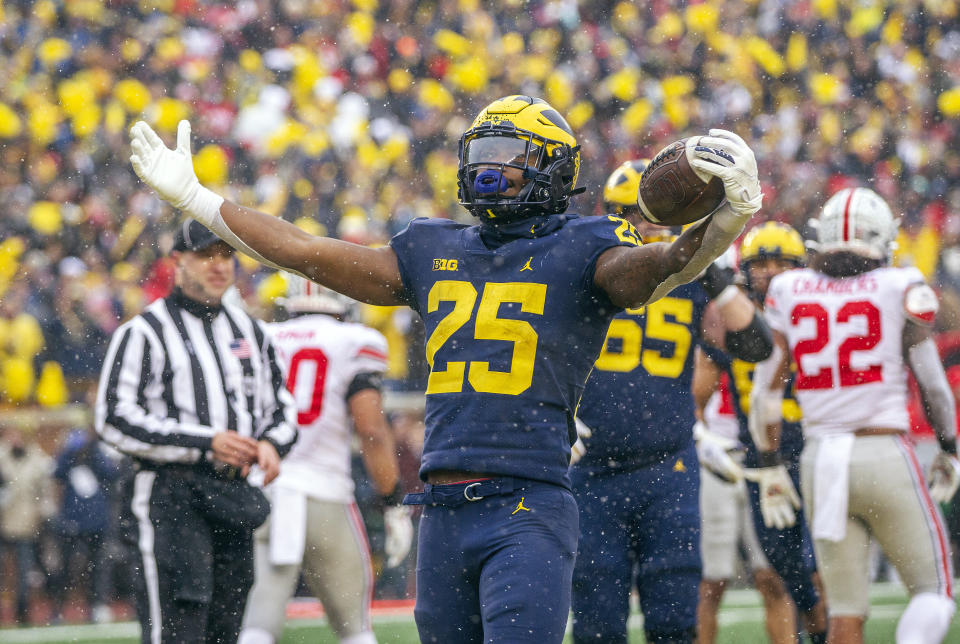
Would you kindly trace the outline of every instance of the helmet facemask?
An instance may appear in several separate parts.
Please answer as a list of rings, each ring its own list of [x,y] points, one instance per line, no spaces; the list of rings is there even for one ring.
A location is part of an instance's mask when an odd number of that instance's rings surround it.
[[[567,209],[577,171],[577,159],[579,146],[573,147],[519,128],[507,121],[483,123],[469,130],[461,137],[459,149],[458,194],[460,201],[474,216],[493,224],[507,223],[533,216],[561,213]]]

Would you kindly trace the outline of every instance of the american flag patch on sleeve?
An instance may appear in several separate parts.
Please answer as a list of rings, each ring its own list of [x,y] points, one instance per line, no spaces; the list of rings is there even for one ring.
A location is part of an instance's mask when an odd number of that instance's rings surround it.
[[[230,342],[229,347],[232,354],[239,359],[246,359],[251,357],[251,348],[249,342],[245,339],[235,339]]]

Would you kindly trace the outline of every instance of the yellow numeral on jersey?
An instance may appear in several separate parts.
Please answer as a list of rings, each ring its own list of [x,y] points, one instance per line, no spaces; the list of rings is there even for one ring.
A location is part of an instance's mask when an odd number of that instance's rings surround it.
[[[465,362],[448,361],[446,371],[434,370],[434,356],[441,346],[461,327],[469,321],[477,296],[477,291],[470,282],[442,280],[435,283],[428,295],[428,314],[437,311],[441,301],[451,301],[455,304],[453,310],[439,322],[426,343],[426,357],[431,369],[428,380],[427,393],[453,393],[461,391],[465,368]]]
[[[618,239],[624,242],[639,246],[643,244],[639,234],[631,223],[613,215],[608,215],[608,218],[615,223],[619,224],[615,232]]]
[[[673,378],[679,377],[683,370],[691,345],[691,332],[689,326],[693,320],[693,301],[686,299],[665,297],[646,308],[646,337],[671,342],[675,345],[673,351],[666,354],[652,349],[645,349],[642,354],[642,365],[652,375]],[[672,322],[667,316],[673,317]]]
[[[642,330],[639,324],[632,319],[616,318],[610,324],[602,351],[595,364],[596,368],[607,371],[622,372],[630,372],[639,366],[641,358]],[[611,339],[619,339],[621,343],[620,351],[614,352],[610,350],[610,343]]]
[[[738,359],[733,359],[731,365],[731,369],[735,393],[739,399],[739,406],[745,415],[749,414],[750,405],[749,404],[752,387],[752,381],[755,364],[743,361]]]
[[[609,328],[603,349],[595,365],[598,369],[617,372],[629,372],[641,365],[653,376],[676,378],[682,373],[692,342],[691,332],[688,325],[693,321],[693,301],[685,299],[666,297],[645,307],[644,330],[636,320],[621,318],[614,319]],[[671,342],[674,346],[671,352],[642,347],[644,331],[648,338]],[[611,339],[620,339],[621,347],[617,353],[610,350]]]
[[[470,363],[466,378],[477,392],[517,395],[529,388],[532,382],[538,339],[535,329],[526,321],[496,317],[503,303],[519,303],[522,312],[543,315],[547,288],[545,284],[519,282],[486,284],[477,310],[473,336],[478,340],[500,340],[514,343],[510,368],[506,371],[491,370],[489,362],[477,361]],[[438,311],[440,301],[453,301],[454,309],[443,318],[434,330],[426,344],[426,355],[431,368],[426,394],[462,392],[466,362],[450,361],[444,371],[434,370],[434,359],[437,352],[457,330],[470,321],[477,295],[476,289],[469,282],[455,281],[437,281],[428,295],[428,313]]]
[[[733,376],[733,381],[735,392],[739,399],[740,406],[744,414],[749,414],[750,407],[749,402],[752,389],[752,382],[755,364],[737,359],[733,359],[731,369]],[[800,422],[802,418],[802,412],[795,398],[784,398],[782,402],[782,417],[787,422]]]

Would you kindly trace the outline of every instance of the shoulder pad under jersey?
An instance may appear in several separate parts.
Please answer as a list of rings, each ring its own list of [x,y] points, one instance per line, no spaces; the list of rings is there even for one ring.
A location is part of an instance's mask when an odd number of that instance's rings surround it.
[[[917,283],[909,286],[904,295],[904,311],[908,319],[924,325],[932,325],[939,307],[939,302],[936,294],[930,286],[924,283]]]

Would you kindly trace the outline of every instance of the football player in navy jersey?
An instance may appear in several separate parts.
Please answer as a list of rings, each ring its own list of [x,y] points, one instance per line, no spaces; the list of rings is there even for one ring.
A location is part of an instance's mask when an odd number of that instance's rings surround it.
[[[637,587],[647,642],[693,642],[696,635],[696,613],[701,572],[700,547],[699,472],[692,429],[696,421],[691,390],[695,346],[707,335],[753,361],[762,359],[772,351],[772,335],[746,295],[732,284],[732,273],[714,263],[699,281],[681,285],[653,304],[616,313],[585,388],[577,414],[580,432],[593,434],[583,439],[582,457],[570,470],[580,516],[580,539],[573,584],[574,641],[579,642],[626,642],[630,591]],[[655,241],[670,229],[643,222],[635,199],[646,161],[627,161],[611,174],[604,188],[605,208],[635,225],[645,241]]]
[[[748,470],[747,485],[754,525],[763,552],[773,568],[782,579],[797,608],[803,628],[814,643],[826,641],[826,609],[818,576],[813,544],[803,509],[797,506],[795,522],[790,525],[767,526],[762,517],[760,489],[756,481],[750,480],[749,472],[760,466],[757,450],[747,425],[753,377],[756,360],[744,360],[706,347],[704,353],[706,358],[728,372],[734,406],[740,425],[740,442],[747,447],[744,462]],[[775,275],[805,265],[806,251],[802,237],[789,225],[777,222],[766,222],[753,228],[745,235],[740,248],[740,269],[746,280],[746,288],[758,307],[762,307],[770,282]],[[800,455],[804,446],[801,423],[802,413],[797,402],[792,377],[783,398],[782,411],[783,421],[778,453],[789,473],[795,489],[800,489]]]
[[[369,248],[330,238],[312,236],[283,220],[231,203],[200,185],[192,169],[189,122],[179,124],[177,149],[170,150],[145,122],[131,128],[131,162],[136,173],[164,199],[204,223],[226,241],[265,264],[289,270],[360,301],[380,305],[409,305],[423,317],[430,370],[426,394],[426,430],[420,474],[425,483],[423,494],[408,495],[408,502],[424,504],[418,547],[416,622],[423,642],[561,642],[569,610],[571,579],[579,532],[577,508],[569,487],[568,462],[575,433],[573,414],[612,317],[623,308],[647,305],[701,273],[739,234],[762,200],[753,152],[736,134],[716,129],[703,137],[692,166],[723,179],[727,198],[717,211],[670,243],[642,245],[632,225],[616,216],[582,218],[565,212],[575,188],[581,161],[578,143],[564,118],[542,99],[512,95],[494,101],[482,111],[459,141],[459,200],[480,222],[471,226],[444,219],[416,219],[383,248]]]

